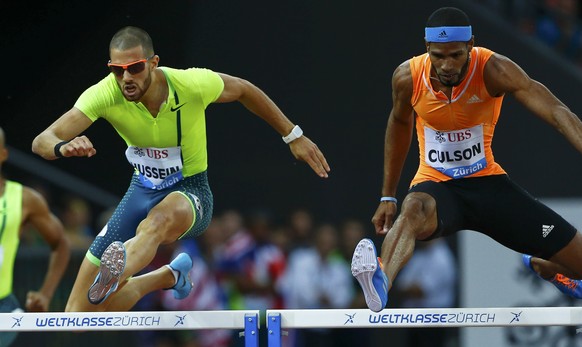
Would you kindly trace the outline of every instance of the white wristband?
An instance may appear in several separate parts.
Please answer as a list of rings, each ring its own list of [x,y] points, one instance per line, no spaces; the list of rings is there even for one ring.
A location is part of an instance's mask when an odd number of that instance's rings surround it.
[[[397,204],[397,199],[393,197],[392,197],[384,196],[386,197],[381,197],[380,201],[383,202],[392,202],[396,204]]]
[[[294,126],[294,127],[288,135],[283,137],[282,138],[285,143],[288,144],[303,135],[303,132],[301,128],[297,125]]]

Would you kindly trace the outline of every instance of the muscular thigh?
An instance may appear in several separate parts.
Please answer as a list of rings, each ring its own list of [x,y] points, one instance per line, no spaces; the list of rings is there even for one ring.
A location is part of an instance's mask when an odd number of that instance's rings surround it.
[[[428,237],[423,240],[427,240],[450,235],[458,231],[463,229],[463,225],[464,221],[463,217],[464,213],[462,203],[450,187],[442,182],[425,181],[414,186],[409,191],[409,193],[420,192],[430,195],[436,201],[436,213],[437,223],[436,230]]]

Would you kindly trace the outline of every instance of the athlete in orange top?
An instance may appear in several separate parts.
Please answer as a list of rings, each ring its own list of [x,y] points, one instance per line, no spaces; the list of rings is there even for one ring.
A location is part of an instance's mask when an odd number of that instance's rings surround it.
[[[426,53],[408,60],[396,68],[392,78],[393,104],[386,131],[385,146],[384,178],[381,202],[372,219],[377,235],[385,235],[379,261],[373,241],[364,238],[357,246],[352,261],[352,272],[362,286],[369,309],[380,311],[385,307],[392,281],[413,254],[415,240],[426,240],[449,235],[464,229],[477,231],[487,235],[507,247],[524,254],[524,264],[541,277],[550,281],[564,293],[582,299],[582,286],[578,279],[582,278],[582,236],[572,225],[510,180],[503,169],[494,160],[491,143],[504,95],[511,94],[530,111],[556,128],[577,149],[582,153],[582,122],[542,84],[532,79],[515,63],[506,57],[481,47],[475,47],[470,22],[466,14],[457,8],[445,7],[437,10],[429,17],[425,30]],[[415,119],[420,152],[420,165],[402,205],[398,218],[393,222],[397,212],[396,189],[411,142]],[[542,224],[554,226],[550,232],[542,232]]]
[[[420,158],[419,169],[411,184],[412,185],[428,180],[437,181],[444,181],[457,178],[504,174],[505,172],[494,160],[491,146],[494,130],[499,117],[503,96],[491,97],[483,86],[483,71],[493,52],[481,47],[474,47],[470,52],[469,64],[466,70],[466,78],[462,79],[459,84],[446,91],[434,88],[431,82],[432,64],[428,53],[412,58],[409,62],[409,72],[412,77],[413,88],[410,102],[416,114],[416,128],[419,140]]]

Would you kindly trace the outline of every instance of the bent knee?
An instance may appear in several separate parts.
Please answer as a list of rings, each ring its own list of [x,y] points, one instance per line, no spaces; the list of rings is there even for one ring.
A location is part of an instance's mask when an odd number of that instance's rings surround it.
[[[401,215],[400,217],[411,227],[410,230],[414,232],[416,239],[423,240],[431,236],[436,230],[438,225],[437,220],[436,203],[433,197],[425,193],[415,192],[406,196],[403,203]]]
[[[434,199],[430,195],[425,193],[415,192],[407,195],[403,203],[402,212],[404,214],[410,214],[414,216],[418,216],[420,218],[428,218],[436,212],[436,203]]]

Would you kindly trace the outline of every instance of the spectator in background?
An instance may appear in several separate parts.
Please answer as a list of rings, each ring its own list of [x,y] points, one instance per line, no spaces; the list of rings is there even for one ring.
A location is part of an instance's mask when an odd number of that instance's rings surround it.
[[[305,247],[312,247],[314,221],[313,217],[310,211],[304,208],[298,208],[291,213],[289,217],[290,245],[290,251],[296,248]]]
[[[291,250],[291,240],[290,229],[288,225],[283,224],[281,225],[277,225],[273,227],[270,238],[271,242],[281,250],[286,258]]]
[[[215,249],[211,253],[213,266],[217,272],[218,277],[228,296],[230,302],[229,307],[235,309],[240,309],[241,305],[238,302],[238,296],[234,294],[234,290],[231,286],[229,273],[231,272],[231,267],[236,267],[237,259],[252,248],[254,242],[251,236],[245,228],[242,214],[233,208],[225,211],[221,214],[219,219],[222,227],[222,233],[223,239],[219,238],[215,239],[209,235],[207,241],[208,242],[215,245]]]
[[[406,308],[446,308],[455,306],[457,281],[457,266],[453,253],[444,239],[435,239],[428,241],[417,241],[415,252],[410,260],[400,272],[392,290],[401,298],[401,307]],[[409,328],[408,333],[408,346],[415,347],[440,347],[447,346],[454,330],[449,328]]]
[[[536,36],[548,45],[575,62],[575,63],[582,66],[582,26],[580,20],[580,5],[579,0],[546,0],[544,8],[537,20],[536,25]]]
[[[281,250],[270,241],[270,233],[273,227],[271,217],[268,211],[260,210],[256,210],[249,214],[247,220],[247,229],[253,240],[253,244],[247,253],[243,255],[243,262],[242,267],[243,273],[236,277],[237,286],[245,298],[245,304],[246,308],[265,310],[271,308],[283,308],[282,304],[282,300],[279,294],[275,289],[275,284],[284,271],[285,265],[285,259]]]
[[[283,294],[285,307],[292,309],[310,309],[347,308],[352,303],[354,292],[354,286],[348,262],[343,258],[339,249],[337,228],[331,224],[323,224],[316,229],[314,246],[298,248],[292,251],[289,255],[287,267],[278,285]],[[336,339],[333,331],[328,329],[303,329],[291,331],[289,339],[294,347],[312,346],[325,347],[338,346],[342,343]]]
[[[239,228],[227,242],[219,260],[216,269],[222,285],[225,286],[231,309],[250,309],[263,311],[262,318],[266,309],[283,309],[281,295],[275,290],[275,285],[284,271],[285,265],[285,258],[283,252],[270,241],[270,232],[272,228],[272,222],[270,214],[262,210],[256,210],[249,214],[245,220],[246,229],[240,229],[240,225],[234,224]],[[266,336],[261,334],[261,345],[266,345]],[[224,219],[222,223],[227,223]]]
[[[13,292],[13,277],[15,260],[24,224],[30,223],[39,233],[51,250],[43,283],[38,291],[32,290],[27,293],[25,305],[26,311],[35,312],[47,312],[52,298],[67,267],[70,256],[69,244],[64,233],[63,226],[56,216],[51,212],[45,199],[36,191],[17,182],[6,179],[0,174],[0,312],[7,313],[21,310],[19,301]],[[5,146],[5,133],[0,127],[0,168],[8,158],[8,151]],[[0,346],[5,347],[10,345],[18,335],[13,332],[0,332]]]
[[[502,15],[506,19],[515,25],[521,30],[526,33],[531,34],[534,32],[534,22],[539,0],[479,0],[479,2],[483,3]]]
[[[238,210],[230,209],[223,212],[220,218],[223,226],[225,243],[218,251],[220,253],[232,254],[237,252],[237,249],[246,249],[253,241],[244,224],[244,217]]]
[[[368,236],[366,229],[363,222],[354,218],[348,218],[341,223],[340,230],[340,239],[339,246],[342,255],[348,262],[351,261],[353,251],[358,243],[361,239]],[[373,233],[372,229],[369,233]]]
[[[516,26],[521,32],[535,37],[578,66],[582,66],[582,32],[580,0],[475,0],[494,10],[509,22]]]
[[[86,251],[92,243],[94,236],[94,232],[91,226],[91,215],[92,213],[89,204],[84,200],[75,196],[68,196],[65,201],[61,215],[61,219],[63,223],[67,237],[71,245],[72,250]]]
[[[223,248],[227,240],[225,224],[221,215],[215,215],[212,219],[206,232],[200,236],[199,242],[201,250],[202,256],[206,261],[207,265],[214,271],[215,262],[221,249]]]

